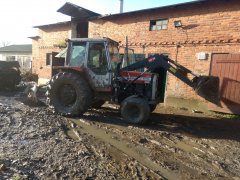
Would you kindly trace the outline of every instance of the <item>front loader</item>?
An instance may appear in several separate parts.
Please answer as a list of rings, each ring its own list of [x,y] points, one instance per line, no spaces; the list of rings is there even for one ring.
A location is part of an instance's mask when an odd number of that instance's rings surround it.
[[[162,88],[163,85],[164,73],[169,72],[194,89],[199,95],[212,102],[216,102],[217,98],[218,84],[218,79],[214,77],[196,75],[188,69],[178,64],[174,61],[163,55],[155,55],[138,62],[128,62],[127,58],[120,58],[118,50],[118,43],[108,38],[91,39],[89,38],[78,38],[69,40],[65,65],[53,67],[53,76],[49,83],[47,94],[49,104],[59,113],[66,116],[78,116],[82,114],[92,107],[99,107],[106,101],[110,101],[114,103],[120,104],[120,109],[122,117],[129,122],[135,124],[143,124],[148,120],[150,113],[155,109],[156,105],[164,100],[163,95],[166,88]],[[190,73],[193,79],[187,78]],[[138,69],[144,69],[143,73]]]

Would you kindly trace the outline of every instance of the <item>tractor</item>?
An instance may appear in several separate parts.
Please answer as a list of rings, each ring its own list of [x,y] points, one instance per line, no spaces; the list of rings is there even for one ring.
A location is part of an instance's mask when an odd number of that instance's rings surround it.
[[[66,116],[78,116],[82,114],[92,107],[97,108],[101,107],[106,100],[120,105],[121,116],[130,123],[137,124],[143,124],[147,122],[150,114],[155,108],[157,104],[164,101],[166,74],[169,72],[194,89],[199,95],[212,102],[216,101],[218,79],[214,77],[197,75],[188,69],[182,66],[166,56],[162,55],[154,55],[140,61],[129,60],[128,55],[119,56],[119,44],[115,41],[108,38],[77,38],[68,40],[66,59],[63,66],[53,66],[53,75],[48,85],[47,90],[48,103],[54,108],[57,113]],[[189,74],[191,74],[192,79],[189,78]]]

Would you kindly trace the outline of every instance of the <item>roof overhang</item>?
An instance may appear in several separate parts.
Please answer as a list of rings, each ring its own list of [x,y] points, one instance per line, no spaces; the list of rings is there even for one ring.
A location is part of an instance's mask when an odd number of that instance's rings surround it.
[[[65,22],[61,22],[50,24],[40,25],[32,27],[34,28],[43,28],[52,27],[61,26],[70,25],[71,23],[71,21],[63,21]]]
[[[36,40],[40,39],[40,36],[30,36],[32,37],[27,37],[34,40]]]
[[[101,15],[97,13],[84,8],[68,2],[66,2],[61,8],[56,11],[72,17],[73,18],[82,19],[86,19],[86,20],[92,17],[96,17]]]
[[[3,47],[0,48],[0,52],[11,53],[19,52],[30,53],[32,52],[32,44],[19,44],[15,45],[11,45]]]

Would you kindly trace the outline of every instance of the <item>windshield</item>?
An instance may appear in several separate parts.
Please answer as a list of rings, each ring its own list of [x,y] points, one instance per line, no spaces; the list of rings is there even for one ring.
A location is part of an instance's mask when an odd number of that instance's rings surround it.
[[[117,65],[121,62],[119,55],[119,53],[118,48],[115,44],[111,43],[109,45],[109,53],[112,66],[113,69],[116,69]]]
[[[74,42],[73,41],[71,50],[70,55],[69,66],[82,66],[84,62],[85,58],[86,50],[86,42]]]

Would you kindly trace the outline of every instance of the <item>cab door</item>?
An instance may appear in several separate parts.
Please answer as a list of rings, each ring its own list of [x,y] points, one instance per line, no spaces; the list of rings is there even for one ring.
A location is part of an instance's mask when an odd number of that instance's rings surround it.
[[[111,92],[112,88],[111,87],[111,75],[112,77],[111,68],[108,58],[108,54],[105,42],[89,42],[88,45],[87,64],[87,73],[90,79],[91,84],[94,89],[94,90],[98,91],[107,92]]]

